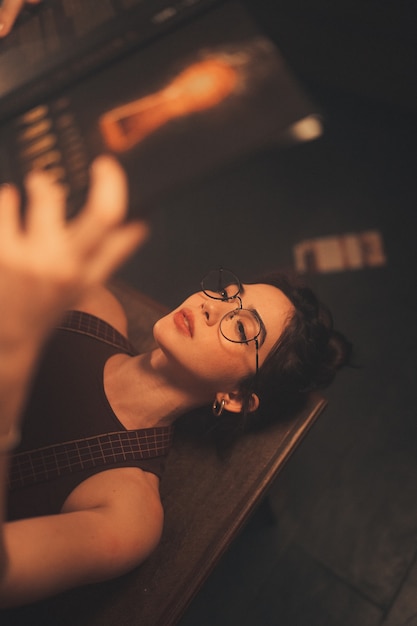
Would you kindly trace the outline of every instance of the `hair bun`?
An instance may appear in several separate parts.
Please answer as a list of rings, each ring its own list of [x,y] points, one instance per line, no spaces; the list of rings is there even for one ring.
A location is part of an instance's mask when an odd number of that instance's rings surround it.
[[[311,372],[311,382],[309,388],[310,389],[327,387],[333,380],[337,372],[343,367],[350,364],[353,347],[352,343],[340,332],[329,328],[328,338],[327,342],[317,354],[314,367]]]
[[[353,349],[353,345],[340,331],[333,330],[329,340],[329,353],[332,364],[333,367],[336,371],[347,365],[351,365],[351,360]]]

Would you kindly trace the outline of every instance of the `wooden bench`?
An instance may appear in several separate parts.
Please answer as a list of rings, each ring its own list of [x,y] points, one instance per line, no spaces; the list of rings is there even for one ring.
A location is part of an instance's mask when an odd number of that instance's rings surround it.
[[[161,544],[147,561],[133,572],[117,580],[72,591],[38,604],[5,612],[0,618],[1,625],[84,626],[169,626],[176,624],[225,551],[266,493],[269,487],[324,408],[326,403],[319,395],[311,395],[305,407],[287,423],[279,423],[263,431],[255,432],[241,438],[227,457],[221,459],[214,448],[182,431],[176,434],[161,485],[161,494],[165,511],[165,526]],[[154,322],[165,312],[164,308],[125,285],[113,284],[112,289],[124,305],[129,319],[130,337],[140,350],[152,349],[153,342],[150,330]]]

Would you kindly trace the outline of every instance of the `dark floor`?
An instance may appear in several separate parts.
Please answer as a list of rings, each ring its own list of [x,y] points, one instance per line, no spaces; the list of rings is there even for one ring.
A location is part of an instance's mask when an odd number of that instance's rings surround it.
[[[328,393],[328,409],[277,480],[268,500],[276,521],[272,523],[268,506],[261,507],[193,602],[179,626],[412,626],[417,624],[417,432],[415,393],[416,385],[416,172],[415,121],[413,113],[337,89],[325,88],[314,82],[305,85],[325,111],[325,134],[320,140],[289,149],[274,149],[258,153],[161,204],[152,221],[153,238],[122,273],[139,289],[172,306],[198,286],[200,276],[209,266],[229,265],[245,280],[265,268],[292,266],[292,245],[305,238],[375,229],[382,233],[387,259],[386,267],[311,275],[309,281],[333,310],[337,326],[354,341],[358,368],[344,372]]]

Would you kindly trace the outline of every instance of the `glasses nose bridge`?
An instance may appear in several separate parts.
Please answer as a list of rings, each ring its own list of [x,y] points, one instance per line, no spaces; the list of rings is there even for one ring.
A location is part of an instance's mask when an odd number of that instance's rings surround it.
[[[239,295],[237,294],[226,298],[219,299],[216,301],[220,303],[221,306],[223,304],[231,305],[231,309],[232,311],[237,309],[240,310],[243,308],[242,301]],[[224,312],[224,307],[220,306],[220,310]],[[229,309],[226,314],[230,312]]]
[[[212,324],[221,323],[221,320],[233,310],[242,308],[242,303],[241,298],[237,295],[224,299],[215,297],[205,294],[205,299],[202,305],[203,311],[208,314],[208,321]],[[223,305],[229,305],[227,311]]]
[[[238,304],[238,308],[240,311],[243,307],[243,305],[242,300],[239,294],[235,294],[237,295],[233,296],[233,300]]]

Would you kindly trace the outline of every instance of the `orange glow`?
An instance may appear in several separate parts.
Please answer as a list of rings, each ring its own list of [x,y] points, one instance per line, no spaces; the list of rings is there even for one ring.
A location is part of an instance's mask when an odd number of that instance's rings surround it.
[[[238,78],[237,71],[221,58],[212,58],[191,65],[178,75],[163,89],[155,93],[109,111],[100,117],[99,126],[105,142],[110,149],[117,152],[121,152],[129,149],[172,119],[184,116],[216,106],[232,93],[237,84]]]

